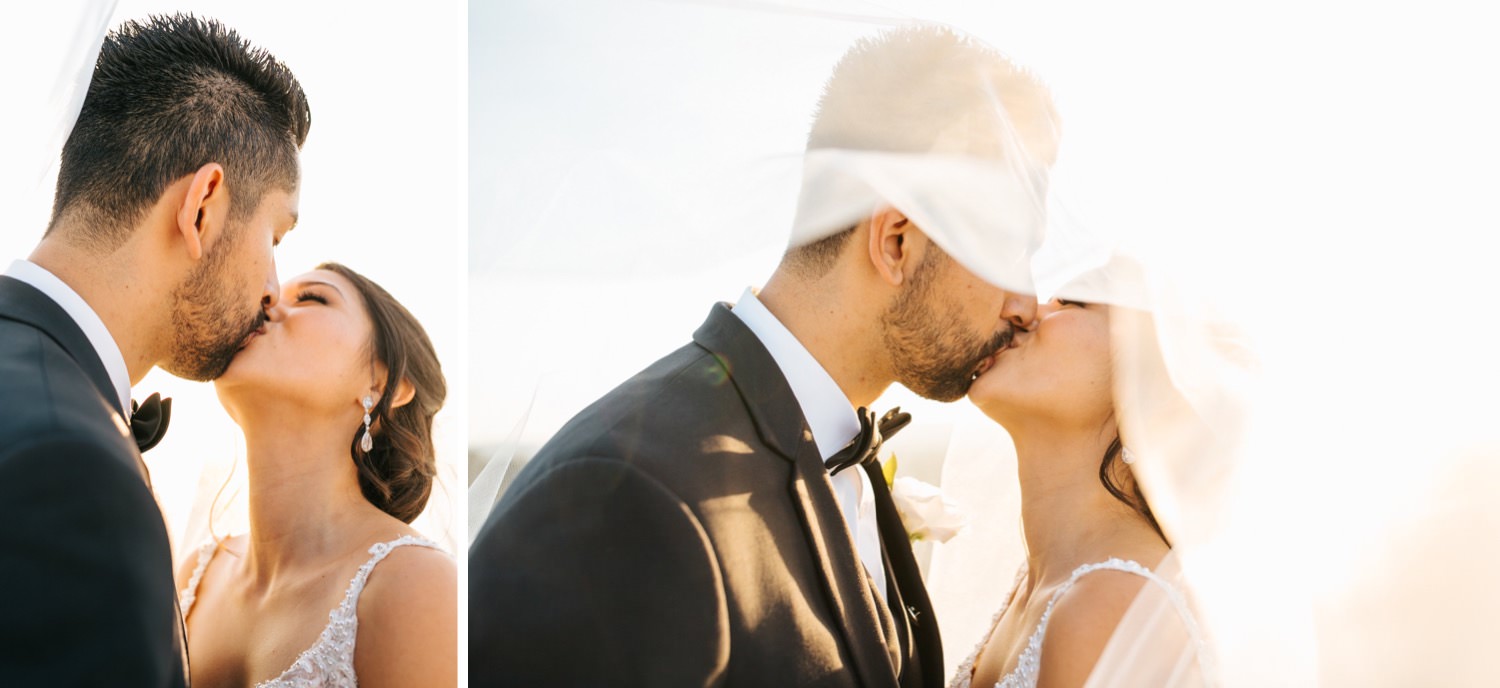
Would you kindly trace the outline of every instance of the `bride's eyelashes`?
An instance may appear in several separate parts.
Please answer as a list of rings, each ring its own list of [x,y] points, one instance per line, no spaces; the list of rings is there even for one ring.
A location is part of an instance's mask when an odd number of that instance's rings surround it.
[[[1086,307],[1090,304],[1084,302],[1072,300],[1057,299],[1058,304],[1062,306],[1069,306]]]
[[[328,300],[323,296],[311,291],[301,291],[296,298],[297,303],[302,303],[308,301],[314,301],[324,305],[328,305]]]

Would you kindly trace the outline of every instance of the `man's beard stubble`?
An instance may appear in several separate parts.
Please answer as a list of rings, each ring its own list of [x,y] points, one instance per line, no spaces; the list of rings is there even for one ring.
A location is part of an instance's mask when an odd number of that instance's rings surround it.
[[[173,342],[168,357],[160,366],[175,376],[197,381],[212,381],[223,375],[238,352],[245,338],[264,323],[265,313],[258,303],[251,312],[244,312],[244,304],[236,303],[225,283],[229,259],[236,251],[243,227],[230,227],[231,236],[206,257],[202,264],[172,292],[172,325]]]
[[[946,304],[936,297],[935,280],[948,257],[940,251],[929,251],[913,274],[911,282],[882,317],[882,338],[895,368],[896,380],[922,397],[943,402],[956,401],[966,395],[981,362],[997,351],[1009,345],[1015,333],[1010,326],[988,337],[966,331],[956,308],[943,308]]]

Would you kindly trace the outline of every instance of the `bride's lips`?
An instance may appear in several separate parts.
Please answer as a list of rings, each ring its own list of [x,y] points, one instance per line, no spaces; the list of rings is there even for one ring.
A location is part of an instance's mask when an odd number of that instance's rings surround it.
[[[238,350],[243,351],[256,337],[266,334],[266,326],[263,322],[259,327],[247,334],[241,343]]]
[[[998,349],[993,353],[980,361],[971,379],[976,379],[992,368],[997,362],[999,357],[1006,351],[1015,347],[1016,341],[1013,336],[1006,344]]]

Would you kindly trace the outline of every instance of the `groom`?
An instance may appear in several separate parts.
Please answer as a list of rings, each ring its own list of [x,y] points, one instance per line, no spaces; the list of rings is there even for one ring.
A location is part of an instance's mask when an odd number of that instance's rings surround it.
[[[156,365],[184,378],[207,381],[220,375],[278,293],[271,247],[296,223],[300,151],[311,119],[301,87],[286,67],[218,22],[179,15],[126,23],[105,38],[79,117],[63,147],[51,223],[29,259],[16,261],[0,277],[0,524],[0,588],[9,591],[0,611],[0,683],[11,685],[186,686],[188,668],[168,537],[140,452],[161,437],[160,407],[150,403],[133,417],[129,389]]]
[[[940,687],[944,668],[937,626],[904,530],[877,517],[883,490],[861,466],[826,465],[862,432],[856,407],[869,407],[893,381],[940,401],[961,398],[982,362],[1034,319],[1035,298],[991,286],[961,267],[898,208],[882,204],[842,232],[790,250],[759,294],[747,289],[736,305],[715,305],[691,343],[647,368],[570,420],[510,485],[470,550],[470,678],[477,686],[871,686]],[[926,118],[906,116],[936,103],[966,103],[998,96],[1023,124],[1052,118],[1046,91],[995,53],[941,29],[899,30],[859,44],[842,60],[826,87],[808,147],[925,155],[964,136],[957,109]],[[978,63],[1004,79],[982,83],[944,68]]]

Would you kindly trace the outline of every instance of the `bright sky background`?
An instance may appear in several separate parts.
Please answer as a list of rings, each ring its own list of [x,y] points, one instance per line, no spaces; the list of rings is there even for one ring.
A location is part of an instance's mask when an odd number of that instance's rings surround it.
[[[342,262],[383,285],[418,317],[434,342],[450,387],[447,405],[435,419],[441,478],[428,511],[415,525],[454,551],[462,538],[462,461],[466,444],[467,368],[465,252],[465,6],[450,0],[420,3],[370,2],[356,6],[275,0],[170,2],[158,0],[122,0],[107,25],[152,14],[189,9],[198,15],[217,18],[273,53],[294,71],[308,95],[314,122],[303,152],[300,225],[277,250],[278,275],[285,281],[328,259]],[[211,385],[187,382],[155,370],[134,388],[137,399],[156,391],[174,399],[171,429],[164,442],[146,456],[173,538],[181,538],[198,490],[218,488],[231,462],[239,461],[236,482],[244,476],[242,437],[217,402]],[[8,93],[7,106],[19,116],[4,140],[55,166],[61,139],[46,146],[36,142],[57,126],[46,96],[56,79],[38,70],[5,77],[31,97]],[[50,210],[55,167],[45,179],[6,184],[7,229],[0,236],[0,262],[25,257],[42,233]],[[51,12],[29,27],[19,20],[5,29],[7,64],[25,64],[27,51],[37,51],[39,65],[77,30],[57,18],[69,11],[36,9],[25,12]],[[243,520],[216,521],[218,533],[244,531]],[[7,174],[25,178],[12,159]]]

